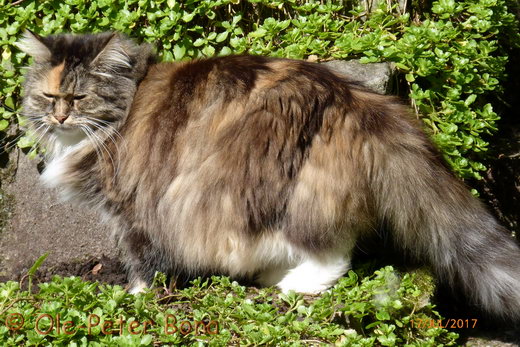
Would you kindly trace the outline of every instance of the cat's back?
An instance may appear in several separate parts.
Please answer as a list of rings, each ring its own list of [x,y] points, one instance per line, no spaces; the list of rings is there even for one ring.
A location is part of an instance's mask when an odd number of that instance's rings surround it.
[[[316,122],[323,123],[323,113],[328,108],[336,108],[342,117],[355,107],[352,92],[370,94],[345,77],[336,74],[323,65],[296,60],[272,58],[257,56],[241,55],[195,60],[187,62],[152,64],[145,78],[140,84],[125,128],[139,128],[145,133],[157,131],[166,132],[173,136],[167,139],[173,142],[175,136],[190,123],[196,122],[198,127],[205,125],[213,135],[223,135],[243,129],[253,125],[260,131],[264,130],[266,118],[259,115],[267,113],[275,120],[285,123],[290,122],[295,127],[317,126]]]
[[[226,181],[242,179],[245,187],[254,187],[253,181],[280,186],[279,182],[293,179],[298,173],[311,148],[335,139],[343,142],[342,147],[352,147],[355,140],[361,133],[390,134],[392,129],[404,128],[399,120],[402,109],[393,98],[369,92],[347,78],[336,74],[323,65],[302,61],[243,55],[152,65],[138,89],[127,120],[120,132],[129,144],[131,167],[169,176],[174,172],[205,170],[213,172],[212,179],[217,175]],[[396,112],[389,112],[393,104]],[[411,124],[404,120],[405,128]],[[386,133],[377,130],[385,127]]]
[[[138,108],[149,104],[155,98],[163,102],[170,101],[169,105],[153,105],[171,107],[179,104],[203,107],[218,102],[232,102],[236,100],[243,101],[252,97],[302,98],[294,101],[305,101],[312,102],[315,97],[331,102],[331,95],[348,96],[350,86],[358,87],[344,76],[339,76],[323,65],[297,60],[244,55],[194,60],[186,62],[164,63],[156,64],[151,66],[145,78],[141,83],[135,98]],[[156,112],[165,112],[165,108],[155,107]]]

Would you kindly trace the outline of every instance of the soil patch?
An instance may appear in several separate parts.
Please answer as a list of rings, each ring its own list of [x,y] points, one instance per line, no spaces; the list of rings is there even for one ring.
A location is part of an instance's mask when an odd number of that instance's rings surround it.
[[[43,263],[33,277],[33,284],[50,282],[54,276],[68,277],[73,276],[81,277],[83,280],[124,286],[126,283],[126,276],[123,265],[118,259],[103,256],[88,259],[81,261],[73,261],[69,263],[51,264]],[[22,285],[22,289],[27,287],[27,275],[32,263],[27,263],[26,265],[14,270],[10,277],[0,277],[0,282],[11,280],[19,281]]]

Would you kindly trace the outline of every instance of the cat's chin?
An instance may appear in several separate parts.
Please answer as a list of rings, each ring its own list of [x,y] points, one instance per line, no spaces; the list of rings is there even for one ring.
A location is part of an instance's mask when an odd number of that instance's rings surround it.
[[[53,129],[53,133],[55,136],[57,141],[60,143],[61,147],[67,147],[74,146],[84,140],[87,136],[84,131],[79,128],[75,127],[57,127]]]

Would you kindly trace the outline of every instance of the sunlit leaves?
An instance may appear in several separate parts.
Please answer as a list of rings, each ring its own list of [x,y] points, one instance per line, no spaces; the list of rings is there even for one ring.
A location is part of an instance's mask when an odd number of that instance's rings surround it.
[[[416,345],[427,346],[454,345],[457,335],[438,327],[417,327],[418,321],[436,321],[440,318],[427,299],[432,294],[433,278],[425,273],[401,275],[390,266],[374,272],[368,272],[363,276],[351,271],[333,288],[320,296],[305,296],[292,292],[284,295],[272,288],[257,289],[244,287],[226,277],[214,277],[205,280],[197,279],[187,288],[167,293],[163,290],[166,276],[158,273],[155,289],[136,295],[129,294],[121,287],[82,281],[79,277],[60,278],[56,276],[50,282],[38,284],[38,290],[22,290],[17,282],[0,283],[0,344],[8,346],[27,345],[151,346],[158,345],[189,345],[201,343],[218,346],[239,345],[267,345],[285,346],[302,345],[302,341],[324,344],[371,346],[375,343],[382,345]],[[219,325],[213,334],[185,330],[183,334],[177,329],[182,325],[193,328],[198,322],[211,323]],[[10,331],[4,321],[8,315],[21,314],[25,320],[24,325],[15,331]],[[55,327],[46,334],[36,334],[36,320],[43,315],[47,316],[37,324],[40,331],[48,328],[51,318]],[[64,333],[65,321],[72,327],[73,334]],[[137,334],[132,334],[131,322],[135,322]],[[147,329],[143,329],[144,322],[150,322]]]

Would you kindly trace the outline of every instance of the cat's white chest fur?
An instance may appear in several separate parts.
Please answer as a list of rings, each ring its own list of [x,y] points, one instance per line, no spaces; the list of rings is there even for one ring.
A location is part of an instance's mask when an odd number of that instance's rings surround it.
[[[68,155],[60,155],[60,156],[53,158],[46,166],[43,172],[40,177],[41,181],[48,187],[53,188],[60,187],[64,183],[65,179],[65,175],[67,164],[66,166],[67,160]]]
[[[69,169],[70,161],[75,154],[89,143],[85,140],[81,140],[77,143],[72,145],[65,144],[59,141],[55,149],[55,153],[47,164],[43,172],[40,177],[41,180],[44,185],[50,188],[58,188],[60,192],[60,197],[64,200],[70,200],[77,194],[71,186]]]

